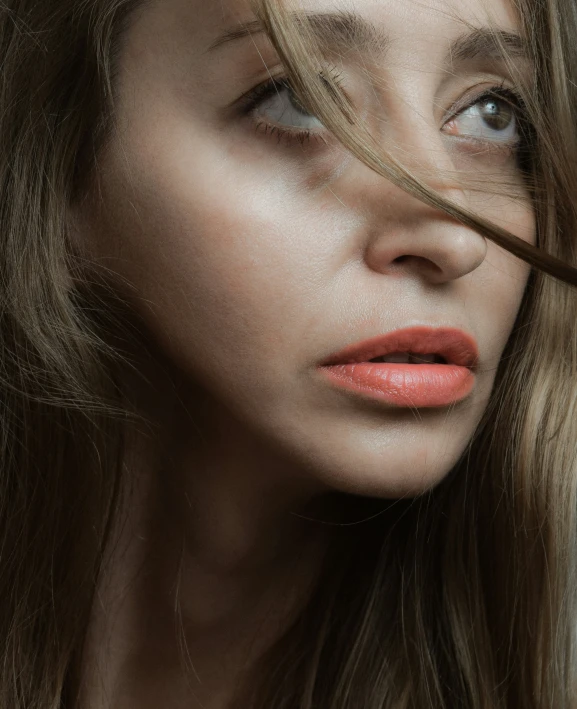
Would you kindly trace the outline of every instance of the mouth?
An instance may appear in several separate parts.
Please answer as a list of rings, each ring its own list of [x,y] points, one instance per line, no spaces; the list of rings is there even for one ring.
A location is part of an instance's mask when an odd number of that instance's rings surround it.
[[[398,352],[387,355],[376,357],[368,361],[375,363],[388,363],[411,364],[447,364],[445,358],[440,355],[434,353],[420,354],[409,352]]]
[[[407,364],[438,364],[462,366],[472,369],[476,366],[479,355],[477,346],[474,338],[461,330],[453,328],[431,328],[422,326],[402,329],[347,346],[342,350],[331,355],[322,362],[320,366],[327,366],[365,362],[377,362]]]
[[[446,328],[413,327],[397,331],[348,346],[324,360],[320,366],[321,373],[331,384],[349,393],[378,400],[397,407],[431,408],[448,406],[464,399],[470,395],[475,385],[475,371],[479,356],[475,340],[461,330]]]

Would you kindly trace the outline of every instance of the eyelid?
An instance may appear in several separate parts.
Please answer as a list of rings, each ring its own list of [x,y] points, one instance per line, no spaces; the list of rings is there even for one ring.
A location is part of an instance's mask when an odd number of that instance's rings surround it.
[[[300,128],[293,126],[284,126],[273,121],[257,115],[258,108],[270,98],[284,90],[292,91],[289,79],[285,71],[280,68],[277,75],[269,74],[268,78],[244,94],[233,103],[244,118],[250,119],[258,133],[276,137],[278,143],[284,142],[290,144],[297,142],[302,144],[316,142],[323,145],[327,145],[327,140],[321,131],[307,128]]]
[[[486,79],[467,90],[451,107],[444,115],[441,130],[449,122],[457,118],[463,113],[486,98],[495,97],[507,102],[514,108],[517,121],[521,124],[526,117],[525,104],[519,91],[504,80],[497,85],[495,79],[492,83]],[[291,90],[290,81],[282,67],[279,65],[276,75],[270,73],[268,78],[242,95],[234,103],[244,116],[255,118],[258,107],[273,95],[281,90]],[[326,144],[326,140],[318,130],[279,125],[262,117],[257,123],[257,131],[269,134],[276,134],[279,142],[285,139],[290,142],[297,140],[301,142],[317,139]],[[341,74],[335,72],[336,67],[331,67],[326,69],[331,73],[333,80],[340,85]],[[463,140],[472,140],[467,136],[463,136]]]
[[[496,86],[483,82],[475,87],[471,87],[465,94],[458,99],[444,115],[442,119],[442,126],[486,97],[495,96],[507,101],[523,114],[524,103],[520,93],[512,86],[507,85],[504,80],[500,85]],[[232,105],[238,106],[247,113],[258,105],[259,100],[264,100],[273,94],[276,87],[286,81],[287,83],[283,88],[290,88],[286,73],[281,66],[275,74],[271,73],[267,78],[235,100]],[[476,90],[478,86],[487,86],[485,90]],[[338,82],[340,76],[336,75],[332,78]]]
[[[446,113],[442,120],[442,126],[479,102],[484,98],[494,96],[510,103],[519,113],[519,118],[523,117],[524,107],[524,102],[519,92],[512,86],[503,81],[500,85],[490,85],[487,81],[470,88],[461,98],[456,101]],[[478,86],[486,86],[486,90],[479,90]]]
[[[267,77],[237,98],[232,102],[231,106],[236,106],[242,109],[244,107],[249,108],[256,103],[259,98],[264,98],[271,93],[266,90],[272,87],[273,83],[278,83],[286,77],[286,72],[280,68],[276,73],[269,73]]]
[[[237,99],[232,104],[249,111],[258,104],[259,100],[263,100],[272,95],[280,83],[284,89],[292,90],[290,79],[282,66],[279,66],[276,73],[270,72],[267,78]],[[322,73],[328,74],[333,82],[337,84],[350,103],[350,98],[341,86],[342,76],[342,72],[338,70],[336,66],[329,65],[324,68]]]

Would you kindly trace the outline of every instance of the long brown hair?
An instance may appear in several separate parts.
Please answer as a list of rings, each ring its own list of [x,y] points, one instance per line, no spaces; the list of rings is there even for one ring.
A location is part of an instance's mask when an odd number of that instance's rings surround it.
[[[453,205],[381,150],[331,81],[319,69],[324,59],[305,18],[277,0],[260,0],[254,6],[300,98],[359,160],[427,203],[450,214],[534,266],[517,321],[501,363],[487,412],[459,463],[437,488],[413,500],[360,501],[368,520],[338,536],[309,607],[261,663],[252,702],[258,709],[423,709],[574,709],[577,699],[575,670],[577,459],[577,343],[575,319],[577,272],[577,87],[577,9],[573,0],[516,0],[535,69],[535,84],[525,98],[534,134],[531,177],[538,228],[537,248]],[[0,7],[0,142],[2,149],[0,167],[0,390],[0,708],[5,709],[51,709],[74,705],[75,680],[111,522],[119,502],[123,434],[129,422],[115,373],[123,354],[109,343],[123,305],[99,284],[73,278],[84,271],[67,240],[67,208],[89,184],[99,151],[113,127],[115,68],[124,29],[142,2],[135,0],[5,0]]]

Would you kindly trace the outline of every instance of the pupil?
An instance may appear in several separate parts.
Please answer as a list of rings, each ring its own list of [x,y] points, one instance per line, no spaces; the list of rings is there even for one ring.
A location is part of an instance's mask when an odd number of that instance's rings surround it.
[[[505,101],[494,99],[488,99],[482,104],[481,108],[483,119],[489,127],[495,130],[504,130],[511,124],[514,114],[512,106]]]

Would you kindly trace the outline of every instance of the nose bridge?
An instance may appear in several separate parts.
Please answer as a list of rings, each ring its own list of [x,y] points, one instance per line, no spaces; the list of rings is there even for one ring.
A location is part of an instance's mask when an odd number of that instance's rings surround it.
[[[436,97],[434,91],[435,84],[431,81],[428,73],[419,65],[389,71],[381,92],[377,92],[380,108],[377,112],[379,119],[370,128],[385,149],[413,172],[420,174],[426,179],[430,179],[433,174],[438,182],[441,174],[453,172],[454,166],[451,157],[446,148],[435,111]]]
[[[486,239],[458,222],[443,211],[424,203],[355,160],[343,176],[347,193],[346,203],[355,205],[362,214],[366,229],[365,261],[370,268],[380,272],[410,270],[436,283],[454,280],[476,269],[484,260],[487,249]],[[439,128],[435,125],[433,116],[404,108],[398,107],[388,121],[381,139],[383,147],[414,174],[450,201],[466,208],[468,202],[465,190],[458,184],[453,163]]]
[[[379,97],[382,103],[379,119],[369,128],[385,151],[417,177],[451,201],[466,207],[466,197],[458,179],[458,172],[434,114],[435,96],[429,95],[431,88],[423,78],[422,68],[418,79],[412,76],[416,70],[409,70],[410,76],[395,82],[393,91],[388,81],[385,92]],[[362,186],[368,201],[372,194],[380,200],[387,191],[397,201],[396,191],[404,192],[359,162],[354,160],[349,173],[352,181]],[[415,199],[415,206],[423,204]]]

